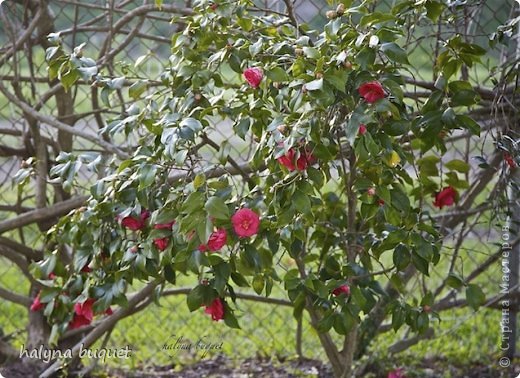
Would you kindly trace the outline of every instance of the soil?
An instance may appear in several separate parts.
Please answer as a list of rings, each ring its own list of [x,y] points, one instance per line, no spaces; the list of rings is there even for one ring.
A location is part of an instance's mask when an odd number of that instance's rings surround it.
[[[312,378],[332,378],[332,372],[329,366],[320,361],[305,359],[283,360],[264,358],[252,358],[237,362],[232,360],[225,356],[220,355],[212,359],[203,360],[184,367],[172,365],[148,367],[138,367],[132,370],[115,369],[107,368],[81,377],[86,378],[241,378],[299,378],[303,377]],[[426,360],[413,368],[405,369],[407,378],[442,378],[446,377],[455,378],[514,378],[520,375],[520,366],[504,368],[498,366],[476,365],[469,366],[465,365],[457,366],[449,364],[441,360]],[[42,371],[35,366],[24,364],[19,361],[0,367],[0,378],[38,378],[37,371]],[[364,378],[386,378],[388,369],[384,369],[379,366],[367,366]],[[68,377],[80,377],[76,374],[71,373]]]

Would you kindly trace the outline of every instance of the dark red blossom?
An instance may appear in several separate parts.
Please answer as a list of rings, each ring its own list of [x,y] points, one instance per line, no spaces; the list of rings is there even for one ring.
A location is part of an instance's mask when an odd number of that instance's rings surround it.
[[[344,284],[336,288],[332,291],[332,293],[334,296],[338,296],[342,294],[349,295],[350,295],[350,288],[348,285]]]
[[[96,299],[89,298],[82,303],[76,303],[74,307],[74,315],[72,321],[68,324],[71,329],[79,328],[83,326],[88,325],[92,322],[94,314],[92,307]]]
[[[305,149],[300,151],[298,158],[296,159],[297,150],[295,148],[291,148],[286,154],[278,158],[277,161],[284,166],[290,171],[293,171],[297,169],[301,171],[305,170],[308,166],[314,164],[316,160],[315,156],[309,151]]]
[[[218,229],[211,234],[207,243],[208,244],[201,244],[199,247],[199,251],[204,252],[208,250],[213,252],[218,251],[222,248],[223,248],[227,241],[227,233],[225,229]]]
[[[40,296],[41,292],[40,291],[34,299],[30,307],[30,310],[34,312],[41,310],[44,306],[44,304],[42,304],[40,300]]]
[[[242,208],[235,213],[231,218],[231,222],[232,222],[235,233],[240,237],[249,237],[257,233],[260,225],[260,218],[258,214],[252,210],[247,208]]]
[[[441,209],[445,206],[452,206],[455,202],[456,199],[458,195],[457,191],[451,186],[450,186],[443,188],[440,192],[436,193],[435,198],[433,205],[438,208]]]
[[[377,81],[371,81],[373,82],[368,82],[361,85],[358,90],[359,94],[369,103],[373,103],[385,97],[385,92],[381,84]]]
[[[205,307],[205,313],[210,314],[213,321],[218,321],[224,318],[224,306],[223,302],[220,298],[216,298],[210,305]]]
[[[167,237],[163,237],[165,238],[157,238],[153,240],[153,244],[156,246],[158,250],[163,251],[167,248],[169,243],[169,238]]]
[[[139,217],[129,216],[125,217],[121,219],[121,225],[124,227],[133,231],[141,230],[144,228],[146,219],[150,216],[150,212],[147,210],[142,210],[140,215]]]

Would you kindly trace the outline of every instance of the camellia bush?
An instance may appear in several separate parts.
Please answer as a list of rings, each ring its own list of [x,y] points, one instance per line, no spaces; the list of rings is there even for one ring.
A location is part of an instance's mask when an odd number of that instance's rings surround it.
[[[172,36],[172,52],[167,67],[158,78],[135,77],[133,71],[116,78],[97,68],[95,60],[85,56],[81,45],[70,52],[61,45],[59,35],[50,35],[47,55],[50,77],[60,79],[66,90],[83,78],[99,89],[104,104],[110,105],[112,93],[130,79],[129,96],[135,100],[121,118],[108,120],[102,135],[116,141],[138,136],[140,147],[128,153],[122,148],[115,153],[62,153],[50,174],[67,188],[74,188],[80,166],[87,166],[101,177],[92,187],[85,205],[60,220],[47,234],[45,259],[33,266],[33,272],[43,286],[30,310],[42,312],[51,326],[50,343],[55,345],[63,334],[90,326],[95,318],[123,317],[139,301],[127,297],[129,285],[144,281],[157,298],[166,285],[175,285],[177,275],[195,275],[199,282],[186,297],[189,311],[205,312],[222,327],[240,328],[240,318],[234,315],[237,288],[252,287],[256,293],[269,296],[275,282],[282,282],[298,319],[307,312],[337,377],[352,377],[354,364],[377,336],[385,319],[395,331],[405,326],[421,336],[439,316],[435,311],[435,294],[427,289],[405,300],[406,283],[415,276],[428,278],[431,268],[445,257],[442,251],[443,234],[434,216],[456,207],[468,186],[463,174],[468,165],[456,159],[439,168],[439,155],[446,153],[445,138],[458,129],[478,135],[481,127],[466,113],[480,102],[479,92],[459,75],[461,68],[478,64],[486,50],[454,34],[444,42],[435,65],[435,81],[423,101],[405,96],[413,82],[408,51],[403,48],[410,22],[436,22],[446,6],[439,1],[401,1],[386,13],[369,11],[369,2],[351,8],[352,1],[343,1],[327,14],[328,22],[320,32],[298,24],[294,19],[249,12],[250,1],[212,2],[194,1],[193,16],[181,18],[186,28]],[[213,128],[232,128],[233,134],[254,145],[254,154],[248,161],[231,158],[229,143],[212,140]],[[476,309],[485,299],[481,289],[453,273],[447,281],[453,288],[465,290],[468,304]],[[283,272],[275,268],[280,257],[288,256],[293,268]],[[218,156],[220,162],[208,164],[204,151],[210,147]]]

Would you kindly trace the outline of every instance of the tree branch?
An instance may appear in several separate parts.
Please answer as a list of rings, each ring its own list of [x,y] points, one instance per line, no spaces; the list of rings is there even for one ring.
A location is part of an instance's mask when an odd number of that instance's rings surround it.
[[[32,302],[32,300],[28,297],[9,291],[0,287],[0,298],[2,298],[10,302],[12,302],[20,305],[26,308],[30,306]]]
[[[46,208],[38,209],[24,213],[14,218],[8,219],[0,222],[0,234],[15,229],[37,222],[51,218],[63,215],[76,208],[80,207],[89,198],[86,196],[79,197],[76,197],[56,204]]]
[[[100,139],[96,136],[72,127],[69,125],[59,121],[52,117],[42,114],[23,101],[19,100],[16,96],[9,92],[0,80],[0,92],[5,95],[7,99],[20,108],[23,112],[32,117],[59,130],[64,131],[82,138],[102,147],[106,150],[115,154],[121,159],[125,159],[129,158],[129,155],[121,150],[116,146]]]

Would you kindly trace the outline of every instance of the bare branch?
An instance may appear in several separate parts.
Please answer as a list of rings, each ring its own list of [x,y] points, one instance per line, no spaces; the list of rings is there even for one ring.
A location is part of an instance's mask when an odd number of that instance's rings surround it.
[[[33,32],[39,24],[42,15],[42,11],[39,7],[31,22],[27,28],[23,33],[11,47],[0,59],[0,67],[4,65],[16,51],[20,49],[31,36]]]
[[[56,217],[63,215],[74,209],[83,205],[88,198],[87,196],[83,196],[79,197],[76,197],[56,204],[49,207],[34,210],[20,215],[14,218],[8,219],[0,222],[0,234],[4,233],[4,232],[23,227],[29,224]]]
[[[41,260],[43,256],[42,252],[35,250],[17,242],[7,238],[0,236],[0,244],[10,248],[20,254],[26,257],[27,259],[35,261]]]
[[[102,147],[106,150],[115,154],[122,159],[126,159],[130,156],[117,147],[101,139],[96,136],[72,127],[69,125],[59,121],[52,117],[42,114],[23,101],[19,100],[16,96],[9,92],[5,86],[0,82],[0,92],[4,94],[7,98],[10,101],[20,108],[25,113],[34,118],[59,130],[64,131],[82,138],[85,139]]]
[[[32,301],[31,299],[25,296],[6,290],[1,287],[0,288],[0,298],[2,298],[10,302],[12,302],[20,305],[27,308],[27,307],[31,305]]]
[[[434,332],[433,328],[429,328],[423,333],[407,339],[401,340],[395,343],[388,348],[388,352],[391,354],[396,354],[406,350],[412,346],[415,345],[421,341],[426,339],[430,339],[434,337]]]

